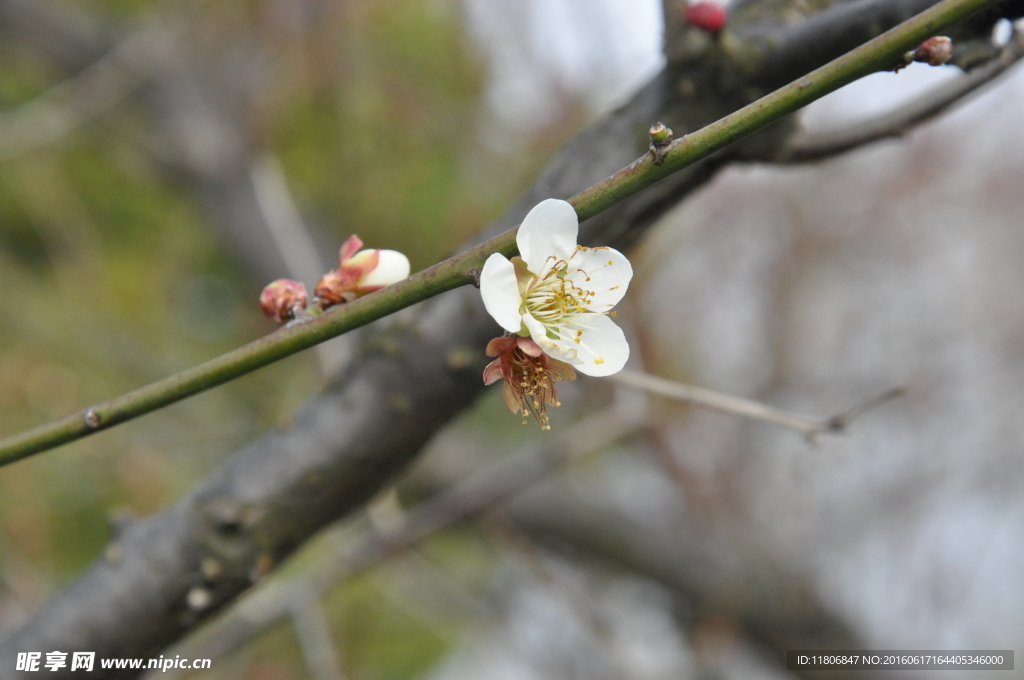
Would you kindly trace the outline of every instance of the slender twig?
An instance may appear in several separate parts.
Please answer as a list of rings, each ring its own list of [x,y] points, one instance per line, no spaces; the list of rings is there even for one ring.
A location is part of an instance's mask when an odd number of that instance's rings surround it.
[[[322,599],[333,587],[415,546],[443,528],[496,507],[543,480],[565,465],[631,434],[644,426],[644,416],[635,409],[613,406],[590,416],[562,431],[547,446],[509,456],[409,509],[391,529],[378,528],[352,542],[346,542],[329,551],[300,576],[270,582],[234,607],[232,611],[205,628],[196,639],[183,643],[191,656],[213,658],[223,656],[290,615],[296,607]]]
[[[287,180],[280,162],[274,154],[267,152],[254,159],[249,169],[256,200],[268,229],[289,272],[293,277],[307,283],[314,283],[326,270],[314,243],[288,187]]]
[[[672,399],[687,402],[697,406],[771,423],[797,431],[809,437],[822,433],[841,433],[858,417],[868,410],[900,396],[906,392],[905,388],[893,388],[877,396],[863,400],[844,413],[821,420],[811,418],[776,408],[763,403],[669,380],[640,372],[624,370],[611,377],[621,384]]]
[[[972,93],[1000,76],[1024,57],[1024,33],[1016,32],[1009,42],[995,59],[948,83],[935,88],[917,100],[892,111],[840,130],[821,132],[805,132],[797,134],[772,157],[774,162],[798,163],[825,159],[877,141],[901,137],[913,128],[937,116]]]
[[[313,680],[344,680],[329,627],[319,602],[303,598],[303,605],[294,607],[291,614],[296,636],[307,668]]]
[[[267,227],[291,277],[307,284],[315,284],[327,270],[321,259],[309,230],[299,211],[290,191],[281,163],[273,153],[266,152],[253,161],[249,170],[256,201]],[[334,343],[321,343],[315,347],[322,372],[325,376],[331,375],[344,363],[347,353],[344,348]]]
[[[0,466],[72,441],[150,412],[233,379],[424,300],[469,283],[469,271],[480,268],[491,253],[516,254],[515,227],[479,245],[382,290],[333,309],[309,321],[287,327],[198,366],[80,412],[0,441]],[[658,166],[648,153],[620,171],[569,199],[583,221],[634,195],[662,179],[718,151],[860,77],[893,66],[906,51],[951,24],[994,4],[997,0],[943,0],[927,10],[830,63],[719,120],[670,144]]]

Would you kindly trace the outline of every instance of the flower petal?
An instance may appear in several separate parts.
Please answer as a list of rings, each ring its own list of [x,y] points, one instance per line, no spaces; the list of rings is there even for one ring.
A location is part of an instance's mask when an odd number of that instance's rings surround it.
[[[369,249],[360,251],[343,262],[339,270],[346,284],[346,289],[355,289],[360,287],[361,281],[377,268],[380,261],[380,249]]]
[[[629,346],[623,332],[608,316],[600,314],[582,314],[564,328],[579,338],[580,342],[576,343],[575,338],[571,341],[578,346],[579,353],[577,357],[579,362],[573,362],[576,368],[584,374],[597,377],[607,376],[619,372],[624,366],[629,357]]]
[[[582,314],[566,324],[557,328],[559,339],[547,341],[557,348],[552,352],[544,344],[540,343],[545,352],[557,359],[565,361],[584,374],[597,377],[612,375],[622,369],[629,356],[629,346],[621,329],[604,314]]]
[[[547,199],[534,207],[525,218],[517,234],[517,243],[520,254],[531,272],[537,275],[543,275],[546,264],[561,260],[567,260],[575,250],[578,233],[578,219],[575,211],[569,203],[555,199]]]
[[[404,254],[393,250],[379,250],[379,259],[375,268],[360,279],[359,285],[363,287],[386,286],[407,279],[410,273],[410,262]],[[352,260],[357,260],[362,253],[358,253]]]
[[[340,249],[339,254],[340,263],[343,265],[354,255],[361,250],[364,244],[362,240],[357,235],[353,234],[344,242]]]
[[[503,379],[502,368],[502,360],[498,358],[488,364],[483,371],[483,380],[485,385],[490,385],[499,380]]]
[[[489,341],[486,347],[485,352],[488,356],[497,357],[511,350],[517,343],[517,336],[501,336],[493,339]]]
[[[508,381],[505,381],[503,385],[503,395],[507,406],[513,414],[520,414],[523,410],[522,404],[515,390]]]
[[[502,327],[511,332],[518,332],[522,325],[522,317],[520,313],[522,302],[513,264],[499,253],[494,253],[486,261],[480,276],[480,290],[486,310]]]
[[[570,364],[548,357],[548,363],[547,367],[552,377],[557,381],[572,381],[576,379],[576,375],[574,369]]]
[[[542,356],[543,352],[539,346],[530,338],[521,336],[516,338],[516,342],[520,350],[527,355],[534,358]]]
[[[603,247],[599,248],[578,248],[570,258],[569,269],[566,278],[586,292],[587,307],[591,312],[601,313],[609,311],[620,301],[625,294],[633,274],[631,264],[623,254],[612,248]]]
[[[530,314],[526,313],[522,317],[523,322],[529,331],[532,339],[548,356],[570,364],[576,364],[578,351],[576,347],[552,338],[548,337],[548,329]]]

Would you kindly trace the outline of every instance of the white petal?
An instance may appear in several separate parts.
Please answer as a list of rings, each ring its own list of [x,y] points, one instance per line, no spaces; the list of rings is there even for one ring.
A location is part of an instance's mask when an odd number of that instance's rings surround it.
[[[546,199],[534,207],[525,218],[517,234],[517,243],[520,254],[531,272],[536,275],[542,275],[550,257],[552,263],[558,260],[566,260],[575,250],[578,233],[578,219],[575,211],[569,203],[555,199]]]
[[[522,316],[520,312],[522,301],[517,282],[514,266],[509,260],[499,253],[494,253],[486,261],[480,275],[480,290],[485,307],[490,315],[505,329],[511,332],[518,332],[522,325]]]
[[[622,331],[608,316],[599,314],[583,314],[557,329],[560,337],[556,343],[563,353],[575,348],[576,353],[572,365],[586,375],[601,377],[616,373],[622,369],[629,356],[629,346]]]
[[[577,363],[578,350],[574,347],[566,347],[565,343],[548,337],[547,333],[548,329],[530,314],[526,313],[521,317],[530,333],[531,337],[546,354],[561,361],[572,364]]]
[[[569,272],[566,278],[570,280],[578,287],[586,291],[587,308],[591,311],[600,313],[609,311],[623,298],[633,274],[631,264],[623,254],[611,248],[579,248],[569,259]]]
[[[377,267],[362,278],[359,282],[361,286],[386,286],[403,280],[409,277],[410,271],[410,262],[405,255],[398,251],[381,249],[379,253],[379,259]],[[357,253],[352,259],[354,260],[359,257],[361,253]]]

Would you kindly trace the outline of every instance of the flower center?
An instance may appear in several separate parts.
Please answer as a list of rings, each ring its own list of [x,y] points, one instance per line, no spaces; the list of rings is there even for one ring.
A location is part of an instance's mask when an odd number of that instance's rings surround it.
[[[559,406],[555,382],[560,378],[548,367],[544,357],[531,357],[518,348],[516,348],[502,357],[503,361],[502,371],[506,384],[506,390],[510,391],[513,399],[518,402],[525,425],[530,416],[535,417],[543,430],[551,429],[546,405]]]
[[[595,292],[581,288],[569,277],[569,264],[564,260],[556,260],[552,266],[545,266],[545,273],[541,276],[535,276],[528,284],[524,301],[526,309],[533,317],[546,326],[561,325],[581,314],[588,312]]]

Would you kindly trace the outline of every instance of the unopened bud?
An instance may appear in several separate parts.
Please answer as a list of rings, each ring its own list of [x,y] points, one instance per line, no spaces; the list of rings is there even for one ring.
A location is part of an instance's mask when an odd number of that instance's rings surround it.
[[[649,132],[650,138],[649,150],[653,157],[653,163],[661,166],[668,151],[670,143],[672,142],[673,134],[671,129],[667,128],[664,124],[660,122],[650,128]]]
[[[361,250],[363,243],[357,236],[353,235],[341,247],[339,255],[339,268],[324,275],[316,285],[314,293],[323,309],[352,300],[407,278],[410,272],[410,263],[405,255],[397,251],[374,249]]]
[[[671,142],[673,138],[673,131],[660,122],[650,128],[649,133],[653,144],[657,146],[663,146]]]
[[[715,2],[701,1],[689,6],[686,10],[685,15],[686,21],[697,28],[713,33],[718,33],[725,27],[728,21],[728,10]]]
[[[306,308],[307,302],[307,294],[305,286],[300,282],[288,279],[279,279],[266,286],[263,290],[260,297],[260,306],[264,314],[273,321],[280,324],[295,318],[296,314]]]
[[[952,41],[949,37],[943,36],[936,36],[925,41],[914,51],[913,56],[914,61],[926,63],[932,66],[939,66],[946,63],[952,55],[953,51],[953,46]]]

